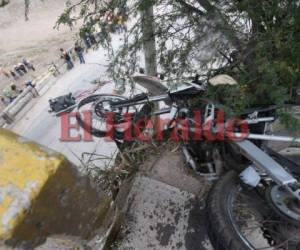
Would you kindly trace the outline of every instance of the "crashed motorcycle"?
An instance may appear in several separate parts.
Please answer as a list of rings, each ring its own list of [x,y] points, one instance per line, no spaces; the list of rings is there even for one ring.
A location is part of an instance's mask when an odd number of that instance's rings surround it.
[[[83,99],[77,105],[77,120],[81,127],[88,129],[94,136],[101,137],[108,136],[107,125],[108,117],[113,117],[109,122],[119,126],[109,126],[113,131],[114,139],[120,143],[125,141],[126,130],[133,129],[137,121],[155,116],[168,115],[168,122],[164,124],[163,130],[166,137],[175,131],[177,136],[182,138],[182,151],[188,166],[198,174],[212,181],[214,185],[207,198],[207,225],[210,239],[216,249],[285,249],[300,250],[300,163],[277,152],[266,146],[267,141],[300,142],[300,139],[269,134],[269,128],[276,120],[276,106],[258,107],[247,110],[237,117],[248,125],[247,133],[227,118],[221,123],[216,118],[221,109],[215,102],[201,98],[206,89],[205,84],[201,85],[189,83],[181,86],[175,90],[170,90],[155,96],[140,94],[128,99],[122,96],[110,95],[93,95]],[[216,137],[220,127],[227,131],[230,126],[230,133],[225,134],[223,140],[208,140],[205,136],[200,140],[195,140],[193,136],[200,127],[203,132]],[[228,76],[217,76],[209,80],[210,84],[216,86],[222,84],[232,85],[237,83]],[[92,121],[88,123],[82,119],[81,112],[88,109],[92,112]],[[132,114],[131,123],[123,117],[128,113]],[[152,87],[159,82],[145,78],[145,82],[151,82]],[[144,127],[144,133],[155,135],[155,132],[147,131],[146,123]],[[164,108],[159,108],[153,103],[164,103]],[[202,116],[195,120],[195,110]],[[231,140],[230,135],[236,138]]]

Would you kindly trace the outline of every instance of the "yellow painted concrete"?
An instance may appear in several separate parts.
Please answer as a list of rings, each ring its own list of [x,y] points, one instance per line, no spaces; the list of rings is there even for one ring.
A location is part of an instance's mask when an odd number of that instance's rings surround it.
[[[67,161],[65,157],[32,142],[26,140],[4,129],[0,129],[0,240],[15,244],[26,241],[31,242],[36,242],[50,234],[67,234],[79,236],[88,237],[91,232],[101,221],[109,206],[110,200],[102,194],[94,190],[90,184],[88,179],[80,176],[71,164]]]

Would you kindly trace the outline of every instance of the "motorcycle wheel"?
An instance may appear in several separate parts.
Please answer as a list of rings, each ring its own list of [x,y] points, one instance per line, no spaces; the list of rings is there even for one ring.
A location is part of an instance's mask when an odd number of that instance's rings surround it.
[[[299,212],[299,221],[290,219],[278,210],[270,200],[270,187],[262,187],[254,189],[250,189],[242,184],[239,180],[238,176],[235,171],[230,171],[218,182],[211,192],[208,199],[207,206],[208,230],[210,239],[216,250],[238,250],[281,249],[300,250],[300,214],[299,203],[296,211]]]
[[[115,124],[119,124],[117,120],[122,118],[122,115],[128,112],[128,107],[121,110],[111,110],[109,111],[105,110],[104,104],[109,105],[109,103],[121,100],[127,100],[127,98],[122,96],[106,94],[100,94],[98,95],[92,95],[87,97],[83,99],[78,103],[77,108],[76,118],[78,123],[81,127],[89,132],[96,137],[104,137],[108,136],[106,115],[110,113],[114,114],[114,120]],[[85,112],[90,112],[91,116],[91,121],[85,121],[81,115]],[[119,132],[114,128],[114,138],[119,139],[117,138],[122,137],[123,132]]]
[[[113,119],[114,125],[120,125],[121,129],[113,129],[113,139],[122,142],[124,139],[125,130],[128,129],[134,130],[135,122],[141,119],[146,118],[151,114],[152,106],[151,104],[145,104],[139,111],[134,107],[126,107],[119,109],[113,109],[108,112],[105,108],[109,103],[121,101],[126,102],[127,98],[122,96],[105,94],[99,94],[90,96],[81,100],[77,106],[77,111],[76,118],[79,125],[84,129],[90,132],[93,136],[98,137],[104,137],[108,136],[106,115],[109,113],[115,114]],[[83,119],[82,114],[85,111],[91,111],[92,117],[91,124],[87,124],[89,123]],[[132,113],[132,121],[128,123],[128,122],[123,119],[126,113]]]

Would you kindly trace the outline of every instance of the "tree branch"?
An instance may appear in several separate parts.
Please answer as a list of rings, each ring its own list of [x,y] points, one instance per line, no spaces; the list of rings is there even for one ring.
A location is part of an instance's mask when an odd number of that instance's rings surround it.
[[[194,12],[200,15],[205,15],[205,13],[199,9],[195,7],[183,0],[176,0],[174,1],[180,4],[184,7],[188,9],[189,11]]]

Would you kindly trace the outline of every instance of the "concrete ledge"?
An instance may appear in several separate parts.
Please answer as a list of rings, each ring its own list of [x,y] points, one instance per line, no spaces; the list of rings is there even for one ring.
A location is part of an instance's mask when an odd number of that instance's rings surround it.
[[[206,232],[205,196],[208,187],[206,181],[202,178],[198,178],[188,171],[184,164],[180,150],[175,153],[172,147],[162,149],[159,154],[151,156],[140,168],[139,174],[135,175],[122,186],[116,200],[116,204],[120,211],[119,222],[119,231],[115,230],[116,234],[114,240],[110,240],[110,244],[107,249],[125,250],[129,249],[134,250],[152,250],[156,249],[167,250],[173,249],[188,250],[213,250]]]
[[[110,206],[111,200],[100,191],[93,188],[88,179],[79,175],[75,168],[67,161],[65,157],[3,129],[0,129],[0,241],[13,246],[32,247],[43,241],[49,234],[64,234],[86,238],[90,237],[94,230],[100,226]]]
[[[159,249],[164,250],[176,249],[189,250],[195,249],[204,250],[210,250],[212,249],[205,230],[205,221],[204,204],[194,195],[174,187],[147,177],[137,176],[134,180],[133,184],[126,201],[123,206],[124,219],[117,239],[110,247],[112,249],[127,249],[138,250],[142,249],[149,250]]]
[[[38,92],[42,91],[47,85],[51,84],[56,80],[52,73],[48,70],[33,80],[33,84],[36,85],[35,90],[30,86],[29,86],[10,104],[0,113],[1,118],[0,123],[0,127],[4,127],[5,123],[9,124],[13,123],[14,119],[19,112],[35,97],[36,97],[36,91]],[[59,63],[59,64],[58,68],[62,68],[64,64],[65,63]],[[60,70],[61,73],[65,73],[66,69],[62,70]]]

